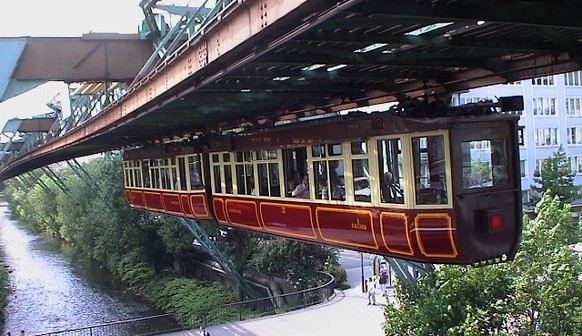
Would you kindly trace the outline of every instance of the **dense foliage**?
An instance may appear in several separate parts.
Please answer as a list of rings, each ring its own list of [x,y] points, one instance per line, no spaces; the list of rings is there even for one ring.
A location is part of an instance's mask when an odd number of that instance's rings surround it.
[[[559,196],[561,204],[569,204],[576,198],[579,187],[574,185],[574,180],[575,174],[571,171],[570,162],[561,145],[558,151],[544,161],[541,167],[541,171],[535,171],[533,179],[535,184],[530,186],[532,192],[530,205],[535,206],[540,200],[542,195],[548,193],[553,196]]]
[[[181,277],[173,272],[173,261],[184,255],[191,255],[193,236],[182,224],[178,218],[130,208],[125,201],[120,155],[110,155],[91,160],[83,165],[84,172],[77,173],[71,167],[64,167],[55,172],[59,180],[40,174],[43,183],[37,183],[31,188],[6,187],[6,196],[13,215],[30,229],[63,239],[78,252],[91,258],[105,266],[131,286],[146,294],[151,301],[167,312],[174,312],[184,323],[196,322],[193,315],[198,308],[231,302],[235,300],[233,292],[225,287],[214,283]],[[241,274],[248,271],[265,273],[267,277],[280,276],[291,281],[298,288],[305,288],[316,273],[324,267],[341,275],[336,256],[330,249],[314,245],[272,238],[239,230],[220,227],[210,222],[202,222],[201,225],[220,250],[224,252]],[[281,255],[282,248],[287,248],[288,255]]]
[[[13,214],[17,219],[34,231],[41,232],[63,239],[79,253],[87,256],[105,266],[131,286],[148,297],[150,301],[167,312],[175,312],[182,322],[192,321],[190,314],[202,305],[217,305],[235,301],[234,292],[222,285],[201,280],[183,278],[171,271],[174,256],[191,247],[192,235],[181,226],[175,218],[133,209],[127,206],[124,196],[120,156],[107,156],[84,163],[83,168],[90,178],[83,173],[77,174],[70,168],[63,168],[55,172],[65,188],[58,187],[54,180],[45,175],[41,177],[46,189],[39,183],[29,190],[7,187],[6,196]]]
[[[524,230],[520,250],[513,262],[478,268],[449,265],[443,266],[421,278],[418,285],[399,284],[397,288],[398,306],[386,306],[384,331],[388,335],[582,335],[582,283],[577,279],[582,271],[581,257],[573,252],[571,242],[580,240],[580,225],[572,225],[569,206],[560,207],[559,197],[547,192],[536,208],[536,218],[530,221],[525,217]]]
[[[8,292],[7,294],[8,286],[8,275],[7,271],[5,267],[2,267],[2,269],[0,269],[0,302],[5,302]],[[4,310],[0,308],[0,329],[3,329],[5,315],[4,317]],[[4,266],[3,261],[3,256],[1,250],[0,252],[0,266]]]
[[[286,239],[274,239],[261,242],[262,248],[259,248],[253,256],[252,261],[253,266],[262,273],[280,277],[289,281],[294,288],[299,289],[304,289],[318,285],[317,274],[312,271],[315,269],[320,270],[324,269],[325,263],[333,265],[336,260],[334,250],[323,248],[317,245],[304,243]],[[333,272],[332,267],[326,267],[327,271]],[[338,279],[339,283],[343,279]]]

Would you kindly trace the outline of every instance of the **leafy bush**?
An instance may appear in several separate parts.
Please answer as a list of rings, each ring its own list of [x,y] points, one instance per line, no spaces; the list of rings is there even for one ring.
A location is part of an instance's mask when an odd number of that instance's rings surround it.
[[[547,193],[536,208],[537,216],[532,222],[525,219],[523,237],[520,249],[513,262],[478,268],[463,266],[445,265],[422,277],[417,285],[397,284],[397,306],[386,306],[384,330],[388,335],[582,335],[582,283],[577,278],[582,272],[581,256],[575,255],[569,245],[571,241],[580,239],[580,226],[572,224],[568,204],[561,209],[560,198]]]

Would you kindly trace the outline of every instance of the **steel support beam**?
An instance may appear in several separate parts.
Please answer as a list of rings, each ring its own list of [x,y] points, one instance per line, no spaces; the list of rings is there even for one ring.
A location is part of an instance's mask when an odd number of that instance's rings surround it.
[[[250,299],[256,298],[255,294],[246,281],[240,274],[228,259],[216,246],[205,231],[200,226],[196,220],[191,219],[187,219],[180,217],[180,221],[194,236],[196,240],[211,256],[216,262],[218,262],[222,269],[235,283],[243,295]]]

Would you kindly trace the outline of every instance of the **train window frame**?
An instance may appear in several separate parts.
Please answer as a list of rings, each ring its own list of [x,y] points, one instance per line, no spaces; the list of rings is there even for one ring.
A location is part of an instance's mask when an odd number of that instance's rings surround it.
[[[403,135],[392,135],[388,136],[372,137],[374,153],[373,157],[377,159],[371,161],[373,172],[378,172],[378,174],[372,174],[377,177],[372,189],[378,195],[373,200],[374,205],[384,208],[391,208],[402,209],[409,208],[413,201],[414,196],[411,191],[413,171],[412,162],[409,158],[412,156],[411,143],[411,136]],[[378,144],[382,141],[390,141],[392,140],[399,140],[401,161],[398,165],[402,176],[398,177],[399,181],[399,186],[402,191],[402,197],[401,202],[393,202],[383,201],[383,194],[382,189],[384,181],[384,173],[380,176],[381,169],[380,164],[381,159],[380,154],[381,149]]]
[[[188,187],[187,186],[186,171],[185,156],[178,156],[176,157],[177,169],[178,177],[177,190],[180,191],[187,191]]]
[[[184,156],[185,160],[185,164],[186,172],[185,178],[187,181],[187,191],[204,191],[205,189],[204,171],[203,156],[197,153]],[[191,167],[196,167],[196,170],[192,170]]]
[[[349,152],[346,151],[349,157],[350,164],[349,167],[349,172],[344,173],[346,176],[350,176],[349,183],[347,177],[345,180],[345,190],[350,190],[349,195],[346,195],[346,200],[353,199],[354,202],[360,204],[372,204],[373,196],[372,190],[374,185],[373,172],[371,164],[372,158],[370,154],[370,146],[369,139],[357,139],[348,141],[346,145],[349,146]],[[362,176],[356,176],[356,162],[360,162],[360,168],[362,171]],[[357,143],[360,147],[354,147]],[[359,194],[357,194],[358,191],[363,191]],[[356,185],[361,188],[356,189]],[[368,193],[366,196],[366,188]]]
[[[154,189],[165,190],[180,190],[175,186],[179,183],[177,174],[177,170],[176,159],[173,157],[166,157],[164,158],[160,158],[154,159],[155,164],[152,168],[151,164],[149,168],[154,170],[154,174],[155,176],[157,171],[157,188],[154,187]]]
[[[466,192],[493,188],[497,189],[510,188],[509,171],[510,170],[508,157],[509,153],[508,144],[508,139],[502,138],[488,138],[486,139],[469,139],[460,141],[460,146],[462,177],[462,190]],[[472,148],[472,143],[482,143],[487,142],[488,148]],[[479,158],[473,160],[471,151],[480,149],[485,150],[478,154]],[[473,172],[479,168],[488,175],[479,177],[478,172]],[[477,167],[476,164],[481,164],[481,162],[487,166]],[[485,160],[480,160],[485,156]]]
[[[233,162],[232,153],[230,152],[219,152],[210,154],[210,165],[211,187],[212,195],[220,195],[231,196],[235,194],[235,188],[232,171]],[[227,178],[227,171],[230,171],[230,184]]]
[[[146,189],[152,189],[152,176],[150,168],[149,170],[150,159],[144,159],[146,160],[141,160],[143,188]]]
[[[257,192],[257,186],[255,166],[253,157],[257,157],[255,151],[247,150],[243,151],[238,151],[234,152],[234,172],[235,176],[234,181],[234,194],[238,196],[250,196],[255,197]]]
[[[281,157],[278,149],[264,149],[262,150],[258,150],[253,152],[253,162],[255,173],[255,180],[256,191],[254,196],[261,197],[267,197],[280,198],[282,194],[281,189],[281,181],[280,176],[282,176],[280,170],[281,162],[279,158]]]
[[[126,181],[130,184],[125,186],[132,188],[144,188],[143,184],[143,180],[142,161],[140,160],[133,160],[131,161],[124,161],[124,173],[128,175],[128,180]]]
[[[280,150],[281,170],[282,170],[285,183],[285,192],[283,193],[283,197],[300,201],[308,201],[312,199],[311,186],[313,185],[313,181],[311,181],[313,174],[311,171],[310,165],[311,149],[306,146],[298,146],[296,147],[284,148]],[[307,193],[299,186],[307,176]],[[296,192],[301,191],[298,195],[293,195],[294,191]]]
[[[150,173],[151,181],[150,188],[153,189],[161,189],[161,185],[160,174],[158,165],[159,161],[156,159],[149,159],[149,165],[148,165]]]
[[[406,136],[406,145],[409,149],[409,153],[408,157],[410,168],[410,175],[409,180],[411,188],[414,192],[410,195],[408,208],[417,209],[424,209],[428,208],[433,209],[449,209],[453,207],[453,196],[452,175],[451,171],[452,167],[451,156],[451,150],[450,135],[448,130],[434,130],[434,131],[414,133]],[[444,185],[446,189],[444,195],[446,198],[446,202],[442,203],[430,203],[426,204],[418,203],[419,188],[417,186],[415,173],[413,139],[421,137],[432,137],[434,136],[442,136],[443,151],[444,173],[445,180]]]
[[[309,177],[310,191],[310,199],[313,201],[336,204],[344,204],[349,202],[353,202],[353,197],[350,201],[346,194],[346,183],[351,177],[346,164],[349,160],[347,145],[348,141],[336,142],[321,143],[310,145],[308,151],[307,164],[309,173]],[[330,162],[337,162],[336,170],[342,167],[343,175],[339,175],[335,186],[332,186],[332,182],[330,177],[331,167]],[[316,165],[321,165],[322,161],[326,163],[321,167],[325,167],[325,186],[320,186],[321,182],[320,177],[323,174],[316,174],[320,167],[316,168]]]

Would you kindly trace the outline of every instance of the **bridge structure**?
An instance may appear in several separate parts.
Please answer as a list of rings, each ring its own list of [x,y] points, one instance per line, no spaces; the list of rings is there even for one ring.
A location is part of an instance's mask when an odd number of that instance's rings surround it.
[[[266,128],[284,122],[340,113],[348,109],[358,109],[385,103],[425,104],[450,100],[452,95],[473,88],[580,70],[582,66],[582,1],[493,0],[220,0],[207,7],[208,1],[202,1],[195,7],[164,6],[156,0],[143,0],[139,2],[145,14],[141,34],[129,36],[110,34],[87,35],[77,39],[46,39],[38,38],[0,39],[0,45],[11,51],[0,72],[0,99],[4,100],[48,80],[59,80],[71,83],[71,116],[62,116],[60,106],[54,106],[54,112],[38,118],[9,120],[2,133],[9,136],[0,153],[0,179],[7,180],[41,167],[87,155],[180,140],[242,128]],[[173,26],[169,26],[161,13],[180,17]]]
[[[85,83],[81,90],[73,93],[79,107],[82,97],[91,107],[91,114],[77,113],[66,120],[57,117],[51,127],[19,128],[12,121],[9,132],[21,134],[3,148],[0,178],[7,179],[48,164],[87,155],[243,126],[269,126],[279,121],[330,113],[382,103],[414,99],[431,100],[445,98],[456,92],[487,85],[512,82],[547,75],[579,70],[582,63],[582,8],[579,1],[493,0],[397,0],[388,2],[379,0],[229,0],[217,1],[214,7],[158,7],[155,0],[140,2],[145,14],[141,39],[99,35],[77,40],[24,38],[14,49],[19,50],[5,71],[3,100],[44,80],[59,80]],[[161,19],[160,9],[181,17],[172,28]],[[94,99],[96,92],[108,98]],[[17,144],[29,140],[34,144]]]

